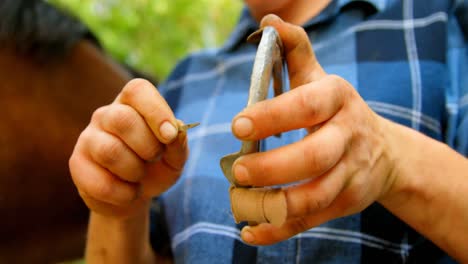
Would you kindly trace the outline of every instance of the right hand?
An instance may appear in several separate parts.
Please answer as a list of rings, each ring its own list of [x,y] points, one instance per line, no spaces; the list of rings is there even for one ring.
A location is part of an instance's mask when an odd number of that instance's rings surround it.
[[[137,214],[148,208],[151,198],[159,195],[173,185],[179,177],[188,155],[186,132],[178,133],[177,128],[182,123],[174,117],[173,112],[154,86],[147,81],[140,79],[136,79],[129,82],[123,89],[112,104],[100,108],[95,111],[89,124],[79,137],[69,161],[71,175],[80,195],[90,210],[98,214],[120,218],[127,218]]]

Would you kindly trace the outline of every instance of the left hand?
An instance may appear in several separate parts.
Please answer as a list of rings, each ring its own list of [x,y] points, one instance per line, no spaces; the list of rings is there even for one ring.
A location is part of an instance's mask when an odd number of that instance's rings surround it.
[[[272,26],[276,28],[283,42],[288,68],[291,87],[291,91],[273,99],[260,102],[242,111],[233,119],[233,133],[241,140],[259,140],[283,132],[295,129],[305,128],[310,132],[303,140],[274,150],[243,156],[236,161],[233,167],[233,173],[237,181],[244,185],[267,186],[292,183],[301,181],[300,184],[285,188],[288,213],[288,219],[282,227],[276,227],[270,224],[262,224],[252,227],[246,227],[242,232],[242,238],[249,244],[269,244],[279,242],[327,221],[359,212],[386,195],[393,181],[392,171],[394,166],[386,137],[388,121],[374,113],[351,85],[340,77],[326,74],[315,57],[308,36],[302,28],[285,22],[272,14],[262,20],[261,27]]]

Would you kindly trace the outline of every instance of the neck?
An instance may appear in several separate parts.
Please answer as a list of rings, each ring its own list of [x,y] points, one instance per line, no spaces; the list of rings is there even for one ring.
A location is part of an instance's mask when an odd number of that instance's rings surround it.
[[[273,13],[281,18],[285,21],[297,25],[302,25],[314,17],[318,15],[321,11],[327,7],[331,0],[294,0],[296,1],[291,1],[280,8],[276,10],[267,10],[269,11],[261,10],[250,9],[253,16],[257,21],[261,21],[262,18],[269,13]]]

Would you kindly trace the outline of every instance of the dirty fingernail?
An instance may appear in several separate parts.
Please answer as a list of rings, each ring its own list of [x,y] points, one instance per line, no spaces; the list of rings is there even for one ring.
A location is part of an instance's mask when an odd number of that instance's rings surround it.
[[[283,20],[278,16],[273,14],[269,14],[265,16],[264,16],[261,21],[260,23],[261,27],[263,27],[267,24],[269,24],[274,21],[278,21],[282,22]]]
[[[160,126],[160,133],[164,140],[171,141],[177,136],[178,132],[177,130],[170,122],[166,121]]]
[[[249,180],[249,175],[248,171],[246,167],[240,164],[235,164],[233,170],[234,176],[237,182],[241,184],[248,184]]]
[[[253,122],[248,118],[244,117],[240,117],[235,120],[233,126],[234,133],[239,137],[246,137],[253,133],[254,128],[253,126]]]

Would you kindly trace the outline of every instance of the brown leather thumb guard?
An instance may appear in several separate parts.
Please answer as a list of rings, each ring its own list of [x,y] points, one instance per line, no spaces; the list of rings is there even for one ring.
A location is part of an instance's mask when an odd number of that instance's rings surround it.
[[[287,217],[287,206],[285,192],[281,189],[251,188],[244,188],[232,186],[230,188],[231,209],[236,223],[243,221],[247,221],[252,224],[266,223],[270,223],[276,226],[280,226],[283,225]]]

